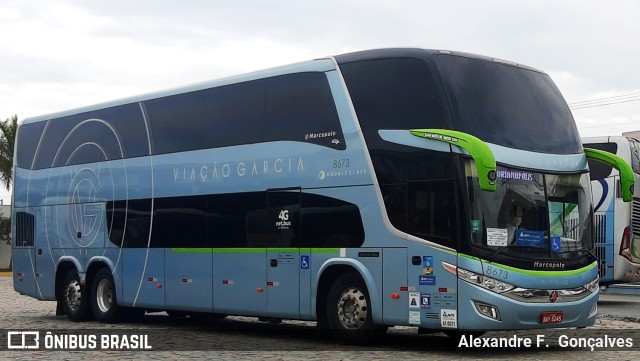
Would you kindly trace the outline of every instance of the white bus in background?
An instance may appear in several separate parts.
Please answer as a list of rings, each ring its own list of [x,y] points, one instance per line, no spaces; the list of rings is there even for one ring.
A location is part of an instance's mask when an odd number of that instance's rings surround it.
[[[640,281],[640,197],[640,190],[636,184],[633,202],[623,202],[621,194],[619,172],[610,165],[590,159],[588,159],[591,176],[596,235],[596,249],[599,266],[600,284],[604,286],[617,283],[635,282]],[[582,138],[585,147],[604,150],[617,155],[629,163],[632,167],[635,179],[640,179],[640,141],[632,136],[603,136]]]

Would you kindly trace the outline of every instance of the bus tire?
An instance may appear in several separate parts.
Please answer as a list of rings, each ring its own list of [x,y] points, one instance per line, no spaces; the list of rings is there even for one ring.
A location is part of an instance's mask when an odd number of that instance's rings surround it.
[[[62,305],[65,315],[73,322],[80,322],[85,321],[88,317],[89,294],[85,286],[81,284],[79,276],[76,270],[75,269],[67,271],[62,286],[63,287],[62,294]]]
[[[326,324],[335,338],[340,342],[345,344],[360,345],[365,345],[369,343],[386,332],[386,327],[375,325],[372,318],[371,302],[366,285],[358,273],[350,272],[341,275],[334,282],[329,290],[326,305]]]
[[[115,323],[120,321],[120,317],[122,312],[119,308],[117,302],[117,298],[115,284],[111,272],[109,268],[101,268],[96,273],[93,279],[91,295],[93,312],[96,320],[105,323]]]

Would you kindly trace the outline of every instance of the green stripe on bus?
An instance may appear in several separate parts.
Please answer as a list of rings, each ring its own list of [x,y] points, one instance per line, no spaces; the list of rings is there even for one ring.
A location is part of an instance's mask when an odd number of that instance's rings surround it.
[[[486,262],[506,269],[512,271],[519,273],[533,276],[550,277],[555,277],[572,276],[580,274],[589,271],[597,266],[597,262],[594,261],[593,263],[587,266],[574,270],[543,271],[530,270],[526,270],[504,265],[487,261]]]
[[[339,253],[340,248],[171,248],[171,251],[175,253],[253,253],[276,252],[290,252],[313,253]]]
[[[171,248],[172,252],[177,253],[211,253],[213,249],[211,248]]]
[[[527,270],[505,265],[499,263],[491,262],[487,260],[483,260],[479,258],[465,254],[459,253],[458,255],[462,257],[474,260],[483,262],[503,268],[507,270],[519,273],[533,276],[550,277],[554,277],[571,276],[580,274],[588,271],[593,268],[597,267],[597,262],[595,261],[591,264],[581,268],[573,270],[544,271],[532,270]]]

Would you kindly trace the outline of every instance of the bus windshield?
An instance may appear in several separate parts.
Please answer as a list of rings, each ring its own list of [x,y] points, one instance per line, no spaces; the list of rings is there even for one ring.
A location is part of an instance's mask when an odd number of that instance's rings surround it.
[[[471,233],[470,250],[476,256],[490,259],[499,254],[503,258],[513,258],[523,260],[569,259],[585,255],[592,251],[594,246],[591,228],[591,199],[588,174],[557,175],[498,167],[498,186],[496,192],[486,192],[479,189],[476,177],[472,175],[467,177],[470,194],[470,215]],[[474,172],[469,159],[465,166],[468,175]]]

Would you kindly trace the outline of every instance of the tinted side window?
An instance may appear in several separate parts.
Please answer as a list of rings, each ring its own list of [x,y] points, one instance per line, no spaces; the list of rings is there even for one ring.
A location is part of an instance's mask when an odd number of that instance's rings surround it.
[[[421,182],[413,182],[409,183],[409,207],[408,211],[409,219],[409,233],[424,239],[430,240],[450,246],[454,246],[453,242],[457,237],[457,212],[455,190],[455,181],[450,179],[444,180]]]
[[[158,248],[183,247],[230,247],[265,246],[252,238],[252,230],[257,228],[264,230],[264,217],[266,213],[266,192],[248,192],[244,193],[161,198],[155,199],[154,222],[152,247]],[[259,224],[249,222],[250,218]]]
[[[21,168],[29,169],[31,168],[38,144],[41,138],[46,122],[45,121],[35,123],[27,124],[20,126],[17,134],[16,165]]]
[[[149,145],[146,127],[138,103],[123,105],[50,120],[35,158],[35,169],[87,163],[141,156],[149,154]]]
[[[313,143],[342,150],[346,148],[339,120],[327,79],[325,73],[297,73],[268,79],[268,86],[263,135],[263,141],[270,141],[287,140]]]
[[[435,177],[442,178],[447,169],[451,169],[450,163],[437,163],[423,151],[409,147],[401,146],[382,140],[378,134],[378,130],[394,129],[451,128],[451,126],[435,81],[426,62],[415,58],[397,58],[362,61],[340,65],[371,156],[378,180],[381,185],[403,183],[410,179],[427,179]],[[435,152],[431,152],[436,157],[442,156]]]
[[[437,87],[433,77],[425,61],[413,58],[397,58],[362,61],[340,65],[344,77],[363,131],[377,131],[383,129],[447,128],[451,128]]]
[[[157,248],[183,247],[198,248],[207,247],[207,224],[209,217],[207,210],[207,201],[206,197],[170,197],[155,199],[154,208],[152,247]]]
[[[254,143],[261,141],[261,133],[266,82],[265,80],[252,81],[149,100],[144,102],[152,129],[154,153],[158,154],[221,147],[233,145]]]
[[[409,220],[408,207],[408,184],[382,185],[380,187],[388,217],[393,226],[399,230],[405,232],[409,233],[409,228],[408,224]]]
[[[265,247],[264,239],[260,237],[264,235],[267,197],[265,192],[248,192],[244,193],[222,194],[208,196],[208,212],[207,227],[209,247]]]
[[[358,207],[354,204],[333,198],[311,194],[303,193],[301,201],[302,207],[300,214],[303,247],[321,248],[324,247],[358,247],[363,244],[365,235],[361,215]]]
[[[146,248],[149,241],[149,232],[152,228],[150,248],[187,247],[191,248],[212,247],[216,248],[271,247],[360,247],[364,241],[364,229],[359,209],[356,205],[333,198],[297,192],[271,192],[268,199],[268,192],[248,192],[241,193],[159,198],[155,199],[153,214],[153,227],[151,227],[151,199],[107,202],[107,223],[110,241],[117,246],[127,248]]]
[[[588,164],[590,171],[590,180],[598,180],[603,179],[610,176],[613,169],[611,165],[597,160],[588,158]],[[618,148],[617,143],[609,142],[611,143],[596,143],[584,144],[585,148],[591,148],[606,151],[611,153],[616,154]]]
[[[455,177],[455,169],[453,165],[454,154],[414,148],[391,143],[380,140],[377,141],[368,143],[372,161],[379,183],[383,185],[405,183],[409,181],[420,180],[450,178]]]
[[[158,154],[272,141],[287,140],[312,143],[345,150],[344,137],[325,73],[297,73],[270,78],[223,86],[145,101],[145,105],[152,129],[154,153]]]
[[[117,246],[125,248],[146,248],[149,243],[149,233],[151,229],[151,199],[137,199],[139,200],[117,201],[107,202],[106,209],[107,223],[109,231],[109,238],[111,242]]]
[[[389,219],[395,228],[420,238],[425,239],[451,247],[455,246],[454,242],[457,238],[458,220],[457,213],[455,183],[454,179],[417,182],[411,182],[404,184],[380,186]]]

